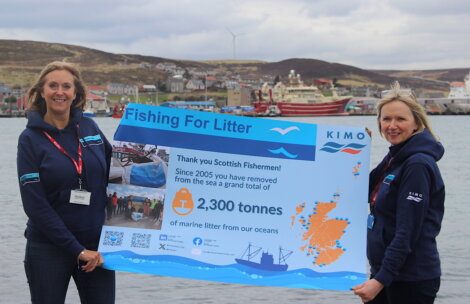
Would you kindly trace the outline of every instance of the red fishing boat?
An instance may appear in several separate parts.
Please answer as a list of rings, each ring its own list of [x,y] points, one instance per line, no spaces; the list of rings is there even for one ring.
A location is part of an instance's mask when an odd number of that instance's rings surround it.
[[[276,114],[282,116],[315,116],[338,115],[348,115],[345,109],[347,104],[351,99],[351,96],[338,96],[333,86],[332,89],[332,96],[324,96],[320,90],[314,85],[309,86],[304,84],[299,74],[295,74],[294,70],[290,70],[288,85],[284,85],[282,82],[278,82],[273,88],[265,83],[258,93],[258,99],[253,104],[257,113],[267,116],[275,116]]]
[[[115,105],[113,109],[112,117],[115,118],[119,119],[122,118],[123,114],[125,110],[125,105],[119,103]]]

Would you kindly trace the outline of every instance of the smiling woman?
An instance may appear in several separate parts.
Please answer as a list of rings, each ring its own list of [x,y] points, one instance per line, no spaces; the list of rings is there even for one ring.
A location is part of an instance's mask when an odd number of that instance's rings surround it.
[[[417,126],[415,120],[411,111],[407,105],[402,102],[397,100],[384,105],[380,111],[381,115],[380,120],[380,130],[381,134],[385,137],[387,141],[393,145],[395,145],[405,141],[417,131]]]
[[[378,120],[377,120],[380,133],[387,141],[393,145],[403,142],[416,133],[426,129],[435,137],[433,133],[424,108],[419,104],[415,96],[411,90],[402,90],[398,82],[396,82],[392,85],[392,89],[387,93],[377,106]]]
[[[433,303],[439,289],[441,272],[439,255],[437,249],[436,238],[440,231],[444,210],[445,188],[437,163],[444,154],[444,148],[436,139],[432,132],[425,112],[412,93],[401,90],[397,82],[388,94],[379,102],[377,120],[380,132],[391,145],[389,152],[382,161],[370,174],[369,194],[370,214],[368,218],[367,245],[367,254],[371,268],[371,279],[353,288],[355,294],[361,297],[363,302],[379,304]]]
[[[67,104],[69,110],[73,107],[82,110],[84,109],[86,101],[86,90],[79,71],[74,65],[63,62],[52,62],[45,67],[40,74],[37,81],[31,88],[28,93],[28,100],[30,104],[30,110],[37,111],[43,116],[47,113],[48,108],[48,104],[52,106],[54,97],[58,103],[64,98],[70,103]]]
[[[21,196],[24,210],[28,217],[27,227],[25,234],[27,241],[24,261],[26,275],[33,303],[64,303],[70,278],[73,277],[82,303],[114,303],[115,293],[115,272],[101,268],[104,259],[97,250],[101,229],[104,223],[106,202],[106,186],[110,166],[111,146],[94,121],[82,116],[86,98],[85,87],[76,66],[63,62],[52,62],[44,68],[36,82],[27,94],[30,108],[27,114],[28,123],[18,140],[17,165]],[[87,144],[87,139],[93,138],[94,145]]]
[[[45,76],[45,82],[41,95],[46,104],[46,112],[43,118],[46,122],[59,128],[62,129],[67,125],[69,118],[71,105],[76,96],[75,92],[75,88],[73,84],[73,75],[69,72],[65,70],[57,70],[52,72],[51,72]]]

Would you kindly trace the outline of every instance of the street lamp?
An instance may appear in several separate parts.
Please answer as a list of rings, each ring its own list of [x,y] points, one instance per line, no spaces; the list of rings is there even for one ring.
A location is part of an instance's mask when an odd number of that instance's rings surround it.
[[[205,101],[207,101],[207,71],[205,74],[205,84],[204,82],[205,90]]]

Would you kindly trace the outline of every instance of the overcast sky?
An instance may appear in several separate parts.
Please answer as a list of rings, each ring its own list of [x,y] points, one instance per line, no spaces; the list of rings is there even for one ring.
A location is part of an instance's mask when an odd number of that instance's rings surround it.
[[[267,61],[278,61],[290,58],[309,58],[346,64],[368,69],[409,69],[470,68],[470,0],[245,0],[241,1],[227,0],[73,0],[0,0],[0,39],[31,40],[79,45],[109,52],[147,55],[178,59],[205,60],[234,59],[232,31],[236,36],[235,58],[240,59],[251,59]]]

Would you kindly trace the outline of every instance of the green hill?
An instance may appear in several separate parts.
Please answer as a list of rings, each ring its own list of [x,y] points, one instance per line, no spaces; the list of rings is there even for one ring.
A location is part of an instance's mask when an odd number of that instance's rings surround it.
[[[153,67],[160,62],[171,62],[183,68],[192,67],[199,67],[203,69],[217,69],[223,73],[261,76],[268,75],[274,77],[278,75],[284,80],[291,69],[299,73],[306,82],[317,78],[337,79],[340,84],[350,86],[375,85],[381,88],[386,88],[397,78],[403,85],[418,89],[444,91],[448,90],[448,81],[461,81],[469,69],[458,69],[423,71],[374,71],[337,63],[331,63],[319,60],[294,58],[277,62],[220,60],[204,61],[199,62],[129,54],[115,54],[78,46],[62,44],[30,41],[6,40],[0,40],[0,82],[9,85],[29,86],[42,68],[48,63],[55,60],[63,60],[79,64],[84,78],[87,84],[104,85],[110,82],[115,82],[131,84],[152,84],[166,79],[166,75]]]

